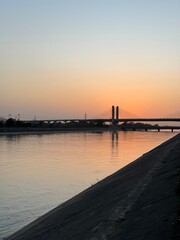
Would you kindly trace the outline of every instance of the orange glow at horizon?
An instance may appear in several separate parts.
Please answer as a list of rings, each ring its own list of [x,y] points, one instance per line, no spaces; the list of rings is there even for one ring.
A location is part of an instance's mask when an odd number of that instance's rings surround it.
[[[47,114],[49,118],[54,117],[83,117],[85,111],[89,117],[99,115],[108,109],[110,109],[112,105],[118,105],[120,109],[124,109],[129,112],[133,113],[134,115],[147,117],[152,116],[162,117],[177,111],[179,106],[178,105],[177,93],[179,89],[177,89],[177,84],[169,86],[170,79],[174,79],[174,82],[178,82],[178,77],[174,73],[174,77],[171,73],[165,75],[155,74],[151,74],[148,72],[136,72],[130,73],[126,72],[122,73],[121,71],[115,73],[104,70],[104,73],[98,72],[94,72],[93,71],[87,73],[81,72],[62,73],[49,71],[39,72],[41,71],[35,72],[28,77],[25,72],[19,74],[18,82],[16,79],[16,88],[7,88],[1,96],[5,102],[14,103],[13,99],[16,99],[16,106],[25,111],[24,104],[28,110],[35,111],[35,114],[41,113],[43,117]],[[27,84],[22,84],[26,77]],[[8,97],[6,94],[7,90],[9,93]]]

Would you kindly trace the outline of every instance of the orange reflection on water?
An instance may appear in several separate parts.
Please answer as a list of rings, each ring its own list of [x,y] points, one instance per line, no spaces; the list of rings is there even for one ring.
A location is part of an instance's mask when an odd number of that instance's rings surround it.
[[[141,155],[176,134],[168,132],[84,132],[79,133],[74,133],[45,134],[35,135],[17,135],[0,137],[0,189],[1,193],[0,198],[0,226],[9,233],[14,231],[71,197],[105,177],[111,174],[134,160]],[[15,221],[19,215],[22,220]],[[5,219],[11,219],[10,223],[3,220]]]

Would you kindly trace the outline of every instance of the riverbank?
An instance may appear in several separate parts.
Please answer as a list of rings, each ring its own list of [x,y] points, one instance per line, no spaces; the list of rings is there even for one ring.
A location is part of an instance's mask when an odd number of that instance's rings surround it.
[[[88,127],[84,128],[72,128],[74,127],[66,128],[68,127],[60,128],[54,128],[56,127],[51,128],[35,127],[24,127],[19,128],[17,127],[13,127],[11,128],[0,128],[0,134],[6,134],[25,133],[41,133],[56,132],[73,131],[78,131],[95,130],[99,130],[99,129],[104,131],[105,130],[110,128],[108,128],[102,127],[104,128],[99,127],[89,128]]]
[[[50,240],[63,239],[67,240],[72,239],[110,239],[114,240],[119,239],[165,239],[163,238],[172,239],[173,234],[178,233],[178,201],[179,187],[178,183],[179,179],[180,141],[180,133],[176,136],[147,153],[132,163],[110,176],[91,187],[38,219],[13,235],[6,239],[10,240],[14,239],[18,240],[23,239],[46,239]]]
[[[0,136],[9,135],[21,135],[40,134],[51,134],[55,133],[74,132],[95,132],[114,131],[158,131],[159,133],[160,129],[155,128],[154,130],[153,128],[146,130],[148,129],[136,128],[138,129],[127,128],[127,129],[116,127],[99,127],[89,128],[85,127],[87,128],[0,128]],[[164,127],[162,127],[161,130],[164,131],[169,131],[173,132],[172,129]],[[179,133],[179,128],[177,127],[178,128],[174,128],[175,132]]]
[[[9,129],[0,129],[0,136],[13,135],[26,135],[43,134],[53,134],[62,133],[79,132],[97,132],[112,131],[112,129],[108,128],[21,128],[23,129],[16,128],[13,128]]]

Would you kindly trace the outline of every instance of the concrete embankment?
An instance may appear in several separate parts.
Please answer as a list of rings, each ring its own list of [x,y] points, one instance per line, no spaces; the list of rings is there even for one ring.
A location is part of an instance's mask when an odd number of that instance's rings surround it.
[[[68,201],[59,206],[33,222],[6,239],[9,240],[102,240],[131,240],[129,239],[143,240],[180,239],[179,230],[179,220],[180,206],[179,202],[180,190],[180,133],[171,139],[152,150],[117,172],[101,181]]]

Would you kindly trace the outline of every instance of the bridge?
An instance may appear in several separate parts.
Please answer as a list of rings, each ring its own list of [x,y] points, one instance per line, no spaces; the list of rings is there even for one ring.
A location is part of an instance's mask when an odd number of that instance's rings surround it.
[[[160,126],[156,124],[154,125],[149,124],[147,123],[168,122],[180,122],[180,118],[166,118],[133,118],[120,118],[119,115],[119,106],[113,107],[115,106],[112,106],[111,113],[111,117],[109,118],[88,118],[80,119],[54,119],[48,120],[50,119],[40,120],[29,120],[25,121],[28,125],[28,123],[32,125],[33,126],[47,127],[62,128],[87,128],[98,127],[98,128],[102,127],[125,130],[139,130],[141,129],[146,131],[149,130],[156,130],[160,131],[162,129],[170,129],[171,131],[175,130],[180,129],[180,126],[169,125],[167,126]]]

